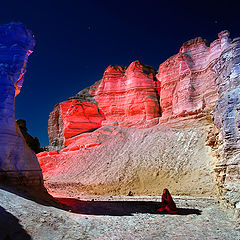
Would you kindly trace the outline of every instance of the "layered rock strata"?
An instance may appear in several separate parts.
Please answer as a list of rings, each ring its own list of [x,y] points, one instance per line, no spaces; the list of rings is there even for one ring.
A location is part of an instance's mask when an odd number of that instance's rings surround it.
[[[219,132],[217,136],[219,143],[217,150],[218,155],[218,159],[215,170],[217,175],[217,181],[222,198],[232,205],[240,209],[240,37],[231,42],[227,40],[226,48],[222,53],[214,66],[214,70],[217,77],[216,81],[219,98],[216,103],[214,111],[214,122]]]
[[[50,149],[58,150],[72,142],[71,138],[83,133],[94,131],[102,126],[123,126],[143,128],[153,126],[157,124],[160,116],[159,99],[157,88],[157,82],[155,76],[155,71],[152,67],[141,64],[138,60],[129,65],[129,67],[109,66],[105,71],[102,79],[92,86],[81,91],[74,97],[69,98],[69,100],[56,105],[52,113],[50,113],[48,130],[49,134]]]
[[[15,98],[19,93],[22,86],[28,57],[32,52],[35,42],[32,33],[28,30],[20,23],[13,23],[0,26],[0,103],[1,101],[0,110],[0,177],[1,181],[7,180],[10,183],[25,183],[29,185],[40,184],[42,181],[42,173],[36,157],[34,153],[27,145],[24,138],[15,122],[14,104]]]
[[[51,114],[49,122],[51,130],[49,135],[50,143],[59,141],[63,143],[60,151],[45,152],[38,155],[40,163],[44,170],[45,177],[52,186],[63,185],[62,179],[69,184],[76,184],[78,189],[101,194],[111,193],[120,194],[133,190],[138,194],[158,194],[157,185],[163,188],[167,186],[175,194],[205,194],[212,195],[217,194],[216,186],[214,180],[214,170],[219,193],[222,199],[226,200],[232,207],[240,208],[239,182],[239,151],[240,147],[239,128],[239,93],[239,64],[239,38],[231,41],[228,30],[218,34],[219,39],[209,44],[204,38],[199,37],[184,43],[179,52],[160,65],[158,73],[152,68],[142,64],[138,61],[131,63],[129,67],[109,66],[104,73],[103,78],[93,86],[81,91],[74,97],[69,99],[67,110],[71,106],[70,101],[80,105],[87,102],[94,104],[101,117],[97,121],[99,128],[92,132],[93,128],[85,128],[82,120],[84,116],[79,116],[73,119],[81,124],[83,131],[79,128],[75,133],[66,125],[73,120],[61,116],[61,108],[58,104]],[[71,133],[68,137],[63,135],[66,130]],[[82,110],[78,110],[79,114],[83,114]]]
[[[133,62],[126,68],[118,66],[109,66],[105,71],[102,79],[97,89],[93,94],[100,110],[106,118],[102,125],[136,127],[151,126],[158,124],[158,117],[160,116],[159,99],[158,94],[156,90],[157,84],[155,77],[156,72],[152,67],[143,65],[138,61]]]
[[[213,42],[209,45],[203,38],[199,37],[184,43],[179,52],[179,53],[169,59],[159,66],[158,74],[156,76],[160,84],[160,104],[162,112],[162,117],[159,121],[166,125],[176,127],[179,125],[187,124],[186,120],[193,118],[194,119],[198,119],[202,118],[206,119],[211,118],[213,109],[218,96],[215,80],[217,76],[212,69],[213,66],[221,54],[226,48],[229,45],[225,42],[229,42],[225,31],[219,34],[219,39]]]
[[[56,133],[53,129],[51,132],[55,133],[60,135],[59,139],[63,138],[63,144],[68,146],[68,140],[73,137],[82,133],[86,132],[90,132],[95,130],[101,127],[101,123],[104,118],[101,114],[96,104],[89,102],[83,102],[76,100],[71,100],[60,103],[57,107],[58,111],[55,110],[52,114],[51,118],[53,118],[53,115],[56,114],[54,121],[58,122],[58,127]],[[50,124],[51,128],[52,130],[52,124]],[[61,128],[62,125],[62,130]],[[51,141],[52,142],[55,140]]]

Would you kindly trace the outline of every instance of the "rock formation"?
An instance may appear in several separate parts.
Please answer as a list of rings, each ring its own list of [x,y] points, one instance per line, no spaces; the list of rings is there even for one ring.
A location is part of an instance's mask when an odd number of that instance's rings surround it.
[[[67,187],[76,189],[89,194],[127,195],[131,191],[135,195],[160,195],[163,188],[168,186],[174,194],[191,195],[216,195],[216,187],[214,183],[214,164],[215,160],[211,155],[211,150],[205,143],[208,128],[194,129],[172,129],[161,125],[157,125],[150,128],[146,128],[142,129],[121,127],[117,126],[113,127],[105,126],[95,131],[95,134],[88,135],[82,134],[82,139],[77,139],[74,143],[59,151],[42,152],[37,155],[46,181],[46,186],[52,189],[58,187],[63,189]],[[96,143],[91,145],[90,141]]]
[[[0,177],[1,181],[6,180],[10,183],[25,183],[29,185],[41,184],[42,180],[42,173],[36,157],[32,150],[27,145],[18,127],[15,122],[14,104],[15,98],[19,93],[23,83],[23,78],[26,70],[27,58],[31,53],[35,44],[32,33],[28,30],[20,23],[13,23],[0,26],[0,100],[1,102],[0,109]]]
[[[226,41],[226,48],[222,53],[214,66],[214,70],[217,77],[216,82],[219,98],[216,103],[214,110],[214,121],[215,125],[219,131],[218,137],[219,145],[216,151],[218,155],[218,159],[215,170],[217,175],[217,181],[222,198],[240,210],[240,38],[237,38],[232,41]],[[228,35],[226,32],[226,38]]]
[[[28,130],[26,126],[26,121],[22,119],[17,119],[16,122],[26,142],[29,147],[36,153],[37,153],[41,152],[40,143],[37,137],[32,137],[28,132]]]
[[[110,66],[105,70],[102,80],[94,85],[81,91],[74,97],[69,98],[69,100],[56,105],[53,111],[50,115],[49,122],[49,135],[50,149],[59,149],[59,146],[66,146],[76,140],[70,139],[80,134],[93,131],[103,126],[124,126],[141,128],[153,126],[158,123],[160,114],[159,102],[159,98],[157,90],[157,82],[155,76],[155,71],[151,66],[142,65],[139,61],[135,61],[128,66],[130,67]]]
[[[91,92],[98,104],[98,107],[105,117],[105,119],[102,124],[112,126],[143,127],[156,125],[159,120],[155,118],[160,117],[159,100],[157,89],[157,82],[155,78],[155,71],[151,66],[142,65],[139,61],[135,61],[126,68],[118,66],[109,66],[105,71],[102,79],[97,89]]]
[[[52,187],[70,185],[87,192],[101,194],[126,194],[130,191],[139,194],[160,194],[160,190],[166,187],[174,194],[201,195],[218,195],[223,199],[227,200],[228,204],[235,208],[239,208],[240,203],[239,168],[239,151],[240,147],[239,128],[240,124],[239,85],[240,78],[239,61],[240,46],[239,39],[230,40],[228,31],[224,31],[218,34],[219,39],[209,44],[204,38],[199,37],[184,43],[179,52],[160,65],[158,73],[151,67],[142,64],[138,61],[131,63],[129,67],[109,66],[104,73],[103,78],[92,86],[83,90],[65,102],[58,104],[50,115],[49,128],[50,149],[56,150],[38,154],[38,158],[48,185]]]
[[[87,102],[82,102],[75,100],[71,100],[60,103],[56,106],[57,112],[55,109],[51,114],[50,119],[53,119],[53,122],[58,122],[58,127],[56,133],[54,127],[53,129],[54,124],[50,121],[49,128],[53,134],[60,133],[60,137],[58,139],[62,138],[63,144],[68,145],[68,140],[73,137],[82,133],[86,132],[90,132],[97,129],[101,126],[102,120],[105,118],[101,115],[97,106],[95,103]],[[56,141],[56,138],[52,137],[50,140],[50,142]],[[61,139],[56,142],[61,143]]]
[[[162,64],[160,65],[157,76],[156,76],[160,83],[160,104],[162,111],[162,118],[159,120],[166,125],[176,127],[180,122],[191,118],[196,119],[203,118],[205,119],[210,113],[210,116],[216,101],[218,97],[215,80],[216,76],[212,68],[214,64],[227,46],[226,41],[226,36],[225,32],[221,32],[217,40],[208,45],[207,41],[199,37],[184,43],[178,54],[170,58]]]

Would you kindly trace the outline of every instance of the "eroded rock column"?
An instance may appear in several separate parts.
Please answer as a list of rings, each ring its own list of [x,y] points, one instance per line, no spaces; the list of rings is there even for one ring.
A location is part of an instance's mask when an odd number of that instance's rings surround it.
[[[214,110],[214,122],[219,131],[219,136],[218,161],[216,165],[217,181],[222,198],[235,207],[240,210],[240,38],[234,39],[230,45],[230,40],[225,39],[230,35],[227,31],[219,33],[219,37],[223,40],[223,45],[225,49],[214,66],[214,69],[217,77],[216,81],[219,97]]]
[[[15,123],[15,105],[14,107],[15,97],[19,93],[22,86],[24,76],[26,69],[27,58],[31,53],[35,44],[32,33],[24,27],[24,25],[20,23],[13,23],[0,26],[0,103],[0,180],[1,182],[5,181],[9,183],[20,184],[26,183],[28,185],[40,184],[42,181],[42,172],[35,155],[31,149],[27,145],[18,127]]]

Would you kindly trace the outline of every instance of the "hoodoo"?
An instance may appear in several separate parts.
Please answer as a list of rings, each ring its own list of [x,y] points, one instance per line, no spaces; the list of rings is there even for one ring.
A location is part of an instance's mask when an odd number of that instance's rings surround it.
[[[37,185],[42,183],[42,172],[34,152],[28,147],[15,121],[15,105],[14,107],[15,98],[20,92],[24,78],[28,56],[32,53],[35,43],[32,33],[20,23],[13,23],[0,26],[0,103],[1,101],[0,110],[0,181],[7,181],[7,183],[33,185]]]

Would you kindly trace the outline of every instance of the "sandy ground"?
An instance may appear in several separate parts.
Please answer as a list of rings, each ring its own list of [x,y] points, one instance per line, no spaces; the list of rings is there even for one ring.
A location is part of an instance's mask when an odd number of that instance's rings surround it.
[[[60,195],[56,196],[57,201],[65,205],[64,209],[60,209],[55,203],[51,202],[51,198],[44,196],[45,200],[41,200],[36,196],[29,195],[28,193],[11,188],[1,187],[0,192],[0,240],[7,240],[29,239],[40,240],[54,240],[67,239],[71,240],[84,239],[172,239],[209,239],[240,239],[240,227],[235,222],[228,218],[226,214],[219,206],[213,198],[174,197],[177,206],[180,210],[178,215],[159,214],[155,211],[159,207],[160,197],[144,196],[83,196],[77,197]]]

